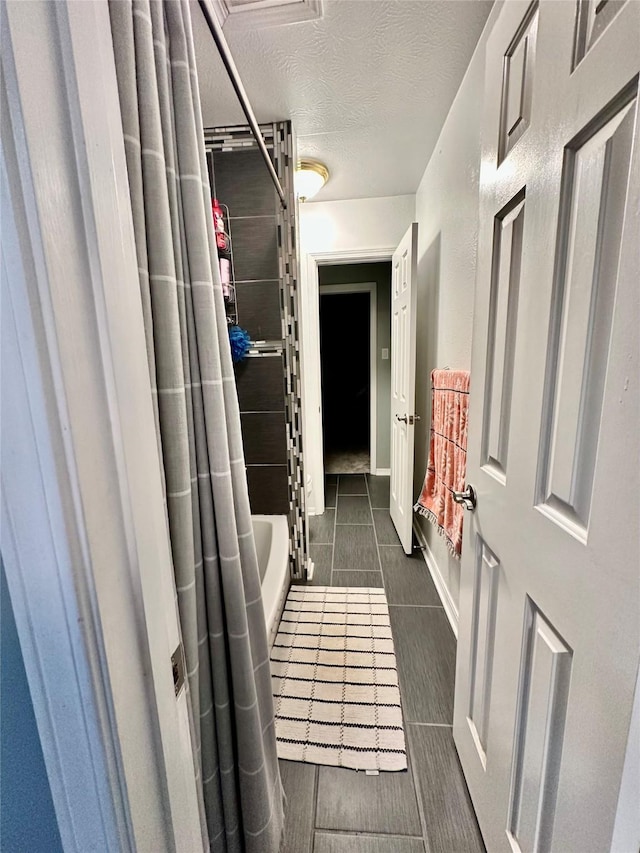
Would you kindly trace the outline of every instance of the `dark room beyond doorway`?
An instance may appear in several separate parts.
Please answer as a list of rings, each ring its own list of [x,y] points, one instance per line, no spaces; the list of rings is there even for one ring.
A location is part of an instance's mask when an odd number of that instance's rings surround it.
[[[370,327],[370,292],[320,294],[320,329],[324,454],[325,473],[357,473],[370,471],[370,436],[371,432],[370,411],[371,388]]]

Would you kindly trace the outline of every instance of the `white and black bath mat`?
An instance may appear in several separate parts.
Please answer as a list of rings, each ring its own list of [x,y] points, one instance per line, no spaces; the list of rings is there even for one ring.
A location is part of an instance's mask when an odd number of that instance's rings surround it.
[[[276,732],[279,758],[365,770],[399,771],[408,768],[395,654],[385,591],[379,588],[291,586],[271,656]]]

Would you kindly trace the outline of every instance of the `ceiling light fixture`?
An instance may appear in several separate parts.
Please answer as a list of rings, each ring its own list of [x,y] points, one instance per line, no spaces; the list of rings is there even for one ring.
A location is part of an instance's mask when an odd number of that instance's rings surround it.
[[[300,201],[304,202],[311,199],[324,185],[330,176],[327,167],[318,161],[307,159],[301,159],[298,164],[295,175],[295,192]]]

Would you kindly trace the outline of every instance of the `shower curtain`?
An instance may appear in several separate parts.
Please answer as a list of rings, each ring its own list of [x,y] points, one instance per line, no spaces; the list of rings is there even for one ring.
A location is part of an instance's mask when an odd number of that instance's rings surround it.
[[[189,4],[184,0],[111,0],[109,7],[123,125],[148,356],[165,484],[167,513],[191,703],[198,769],[211,851],[277,853],[283,825],[283,798],[276,751],[269,659],[256,554],[250,515],[238,406],[214,239]]]

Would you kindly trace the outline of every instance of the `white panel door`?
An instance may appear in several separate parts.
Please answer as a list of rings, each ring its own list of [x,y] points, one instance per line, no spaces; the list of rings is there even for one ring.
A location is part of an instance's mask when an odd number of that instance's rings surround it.
[[[392,305],[391,354],[392,358],[391,409],[390,514],[405,552],[409,554],[412,548],[414,432],[416,340],[417,256],[417,244],[418,224],[413,222],[392,257]]]
[[[521,2],[505,2],[487,44],[478,259],[468,445],[468,481],[477,491],[477,509],[466,518],[462,565],[454,724],[454,737],[488,851],[599,853],[610,850],[639,658],[640,557],[639,406],[640,177],[639,138],[640,2]]]

